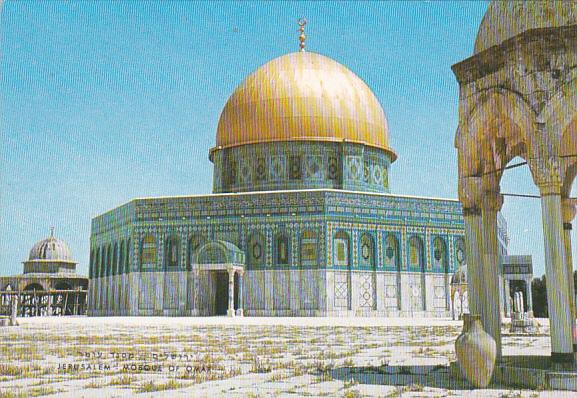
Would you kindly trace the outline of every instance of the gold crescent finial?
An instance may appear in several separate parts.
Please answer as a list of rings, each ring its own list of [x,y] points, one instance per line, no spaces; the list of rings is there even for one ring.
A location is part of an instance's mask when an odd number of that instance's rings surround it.
[[[54,228],[52,225],[50,228],[50,236],[53,237],[54,237]]]
[[[299,38],[300,44],[300,51],[303,52],[305,51],[305,44],[306,36],[304,32],[307,21],[305,18],[299,18],[298,22],[300,34]]]

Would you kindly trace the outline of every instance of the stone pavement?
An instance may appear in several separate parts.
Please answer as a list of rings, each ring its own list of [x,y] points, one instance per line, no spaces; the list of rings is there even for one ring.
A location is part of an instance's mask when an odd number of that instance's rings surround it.
[[[113,318],[20,318],[21,327],[2,328],[0,367],[0,398],[49,395],[64,397],[221,397],[433,397],[570,397],[576,394],[557,391],[526,391],[493,385],[487,390],[474,390],[466,382],[450,378],[447,365],[455,358],[453,344],[461,329],[461,322],[437,319],[391,318],[152,318]],[[530,337],[504,335],[504,354],[547,355],[550,350],[547,321],[540,319],[542,334]]]

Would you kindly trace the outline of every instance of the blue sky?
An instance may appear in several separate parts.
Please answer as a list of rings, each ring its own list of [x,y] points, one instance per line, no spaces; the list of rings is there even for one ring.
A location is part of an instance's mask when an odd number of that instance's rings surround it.
[[[0,28],[1,104],[0,275],[19,273],[33,243],[49,235],[49,226],[56,226],[56,235],[68,242],[83,274],[87,272],[91,218],[136,197],[210,193],[212,188],[212,165],[208,159],[208,149],[213,146],[219,115],[230,93],[249,73],[270,59],[298,49],[297,18],[307,17],[307,49],[327,55],[350,68],[371,86],[383,106],[389,122],[391,145],[400,157],[391,168],[392,193],[457,198],[457,165],[453,141],[457,123],[458,86],[449,66],[471,55],[477,30],[488,3],[483,1],[347,3],[119,2],[8,2],[3,5]],[[512,253],[534,254],[535,274],[543,274],[542,228],[538,200],[507,199],[503,211],[508,221]],[[502,192],[537,193],[525,167],[506,172]]]

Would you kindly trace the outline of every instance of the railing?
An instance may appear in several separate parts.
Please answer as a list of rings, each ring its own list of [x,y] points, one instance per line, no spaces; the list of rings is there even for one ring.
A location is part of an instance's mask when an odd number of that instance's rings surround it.
[[[85,315],[87,307],[87,290],[34,290],[12,291],[0,291],[0,315],[10,315],[12,312],[12,303],[15,298],[17,301],[17,317],[46,316]]]

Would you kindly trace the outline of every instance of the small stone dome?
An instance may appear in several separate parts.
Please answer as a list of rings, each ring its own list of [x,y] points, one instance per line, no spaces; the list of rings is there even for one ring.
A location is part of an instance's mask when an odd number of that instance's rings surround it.
[[[72,258],[71,252],[68,246],[65,242],[54,237],[52,231],[49,237],[38,242],[31,248],[29,255],[29,261],[40,260],[65,261],[73,261]]]
[[[451,280],[451,284],[466,284],[467,282],[467,266],[466,264],[459,267],[459,268],[454,274]]]
[[[475,54],[494,46],[498,45],[511,38],[532,29],[577,25],[577,1],[567,0],[533,0],[531,1],[492,1],[480,25],[475,44]]]

